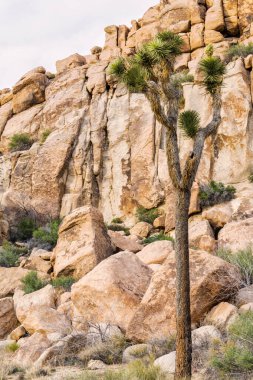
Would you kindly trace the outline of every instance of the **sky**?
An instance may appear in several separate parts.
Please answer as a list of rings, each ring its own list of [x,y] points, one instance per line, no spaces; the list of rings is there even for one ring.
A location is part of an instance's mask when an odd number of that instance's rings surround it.
[[[140,18],[149,7],[157,4],[159,0],[0,0],[0,88],[11,87],[28,71],[38,66],[44,66],[48,71],[55,72],[55,62],[77,52],[83,55],[89,54],[89,49],[96,45],[103,46],[104,42],[104,26],[125,24],[130,26],[130,20]]]

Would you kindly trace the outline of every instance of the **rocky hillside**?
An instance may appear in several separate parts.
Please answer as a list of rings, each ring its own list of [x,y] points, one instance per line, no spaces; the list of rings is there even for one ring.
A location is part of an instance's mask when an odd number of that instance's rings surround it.
[[[227,69],[222,90],[222,121],[216,137],[210,137],[206,142],[201,163],[192,193],[189,221],[191,254],[192,312],[195,346],[199,348],[203,330],[210,337],[222,337],[217,327],[223,331],[241,311],[251,309],[253,298],[251,286],[253,279],[244,277],[240,266],[223,254],[226,261],[215,254],[228,249],[236,256],[239,250],[249,251],[253,241],[253,54],[242,54],[227,60],[227,51],[232,45],[253,43],[253,4],[251,0],[162,0],[159,4],[149,9],[140,20],[134,20],[130,29],[125,25],[105,27],[105,47],[92,47],[90,55],[84,56],[77,54],[56,62],[56,74],[49,73],[42,67],[38,67],[24,75],[13,88],[0,90],[0,199],[1,209],[0,232],[1,241],[12,240],[20,251],[18,262],[0,264],[0,340],[0,350],[17,342],[15,360],[22,364],[43,366],[68,351],[74,341],[79,350],[94,344],[92,339],[99,328],[99,339],[125,334],[131,342],[148,342],[166,337],[175,332],[175,270],[173,241],[174,231],[174,193],[167,171],[165,132],[155,119],[144,96],[140,94],[129,94],[124,86],[117,85],[107,69],[111,61],[120,55],[130,56],[144,43],[163,30],[170,30],[181,35],[185,42],[182,55],[176,60],[175,70],[189,69],[196,82],[184,84],[185,108],[199,111],[203,127],[209,122],[212,114],[211,100],[198,82],[199,76],[198,64],[207,45],[213,44],[215,54],[227,61]],[[37,228],[50,221],[51,225],[37,231],[34,239],[22,239],[19,229],[24,218],[38,222]],[[53,236],[48,245],[38,244],[38,236],[43,243],[44,234],[58,228],[55,223],[59,217],[61,221],[58,240]],[[191,148],[191,142],[179,134],[180,151],[182,162]],[[9,252],[13,247],[4,243],[2,250]],[[170,357],[172,366],[168,372],[173,372],[174,351]],[[154,350],[153,346],[146,346],[146,350]]]

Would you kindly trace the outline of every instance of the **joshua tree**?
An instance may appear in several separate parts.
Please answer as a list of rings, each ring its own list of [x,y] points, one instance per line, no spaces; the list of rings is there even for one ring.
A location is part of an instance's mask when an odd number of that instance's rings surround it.
[[[177,296],[176,300],[177,306],[177,333],[176,346],[177,350],[175,379],[191,379],[191,360],[192,354],[191,333],[190,295],[188,224],[188,218],[191,190],[199,165],[205,141],[207,137],[216,133],[221,120],[220,112],[221,108],[221,87],[225,71],[225,67],[219,58],[214,56],[212,45],[206,49],[206,53],[199,66],[203,80],[201,84],[207,93],[211,95],[213,103],[213,119],[206,127],[200,127],[200,115],[195,111],[191,110],[179,111],[182,104],[183,94],[182,82],[194,81],[193,76],[185,73],[174,73],[173,70],[176,57],[182,53],[183,40],[177,35],[166,31],[159,34],[151,41],[143,45],[134,56],[128,59],[119,58],[110,65],[110,73],[114,75],[118,81],[123,82],[131,92],[144,93],[149,102],[156,118],[166,130],[166,147],[169,172],[177,198],[175,217],[176,222],[175,233],[176,268],[177,272],[176,281]],[[178,140],[178,128],[180,128],[185,136],[193,140],[193,147],[184,164],[180,163]]]

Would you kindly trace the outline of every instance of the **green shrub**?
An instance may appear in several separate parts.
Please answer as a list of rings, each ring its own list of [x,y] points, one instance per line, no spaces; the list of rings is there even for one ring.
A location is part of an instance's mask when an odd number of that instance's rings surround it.
[[[225,186],[223,183],[212,181],[207,185],[204,185],[200,186],[200,192],[199,196],[200,200],[200,205],[202,208],[229,201],[233,199],[235,195],[236,190],[233,186],[227,185],[229,186]]]
[[[14,134],[11,138],[9,144],[9,150],[12,152],[24,150],[29,150],[32,145],[34,141],[30,138],[29,134],[25,133],[21,133],[19,134]]]
[[[230,326],[228,332],[229,330],[229,335],[234,339],[240,339],[244,341],[246,340],[247,341],[251,344],[253,344],[253,312],[251,311],[246,311],[248,312],[244,312],[236,318],[236,320]]]
[[[245,347],[239,345],[232,341],[222,344],[218,347],[212,351],[211,358],[211,366],[216,369],[223,373],[233,373],[231,374],[240,373],[244,373],[253,370],[253,355],[252,351]]]
[[[248,248],[248,249],[236,252],[237,253],[232,253],[231,251],[222,249],[217,251],[217,256],[218,256],[224,260],[238,267],[240,270],[242,277],[243,284],[246,286],[253,284],[253,253],[251,248]]]
[[[36,291],[41,289],[47,285],[47,282],[40,279],[36,271],[31,271],[24,277],[21,280],[25,294],[28,294]]]
[[[111,224],[121,224],[124,222],[120,219],[122,218],[116,217],[112,219]]]
[[[253,183],[253,173],[249,175],[248,178],[249,182],[252,183]]]
[[[19,257],[26,254],[28,249],[24,248],[18,247],[11,243],[7,241],[6,240],[0,250],[0,267],[14,267],[18,265],[18,261]]]
[[[73,277],[69,276],[60,276],[62,277],[55,278],[51,280],[51,285],[56,288],[63,288],[67,291],[68,291],[72,288],[71,287],[76,281]]]
[[[13,342],[6,346],[6,351],[8,352],[12,352],[12,353],[16,352],[19,348],[19,346],[17,342]]]
[[[244,58],[251,54],[253,54],[253,43],[249,43],[248,45],[239,44],[233,45],[230,47],[226,55],[226,60],[229,61],[234,60],[232,59],[242,57]]]
[[[122,362],[122,356],[125,349],[130,345],[130,341],[123,336],[118,335],[113,337],[108,341],[91,346],[87,346],[85,349],[80,352],[79,357],[86,365],[90,360],[100,360],[107,364],[118,364]]]
[[[52,130],[51,129],[47,129],[44,131],[43,132],[40,139],[40,143],[43,144],[47,139],[50,134],[51,134]]]
[[[126,227],[121,224],[109,224],[111,225],[107,225],[107,229],[109,230],[116,231],[122,231],[124,232],[126,236],[130,235],[130,231],[129,228]]]
[[[34,220],[28,217],[25,217],[20,220],[17,227],[17,239],[19,239],[23,241],[32,238],[34,230],[36,229],[36,224]]]
[[[52,249],[56,246],[58,238],[58,232],[60,224],[60,220],[56,219],[58,220],[53,220],[46,225],[46,226],[38,228],[38,229],[33,232],[33,238],[39,242],[37,243],[42,243],[40,244],[46,243],[50,245]]]
[[[143,208],[145,207],[140,207],[137,209],[137,213],[136,215],[139,221],[142,222],[146,222],[152,224],[153,224],[154,220],[160,215],[159,211],[157,208],[147,209]]]
[[[142,243],[145,245],[147,245],[156,241],[160,241],[165,240],[169,241],[174,242],[174,239],[172,237],[168,236],[167,236],[163,233],[158,233],[160,234],[155,234],[150,236],[150,237],[143,239]]]
[[[188,72],[190,71],[188,70],[183,70],[183,71],[173,74],[171,80],[172,78],[173,83],[177,86],[178,86],[184,83],[190,82],[194,82],[194,76]]]

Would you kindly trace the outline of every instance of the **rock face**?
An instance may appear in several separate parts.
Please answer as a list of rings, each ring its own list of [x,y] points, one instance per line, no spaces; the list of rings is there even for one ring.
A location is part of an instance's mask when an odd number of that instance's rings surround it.
[[[21,281],[20,281],[29,271],[25,269],[21,268],[4,268],[0,267],[0,298],[8,297],[9,296],[14,294],[16,288],[20,287],[21,285]]]
[[[249,218],[244,220],[230,223],[226,224],[224,228],[219,232],[218,242],[219,248],[223,248],[228,249],[234,252],[241,250],[244,250],[252,246],[253,246],[253,218]]]
[[[71,297],[74,308],[73,324],[79,329],[83,330],[87,329],[88,322],[93,323],[105,323],[118,325],[121,328],[126,329],[148,286],[151,277],[152,271],[135,256],[135,254],[128,252],[121,252],[103,261],[97,266],[93,270],[72,286]]]
[[[0,299],[0,339],[1,339],[5,338],[7,334],[11,332],[17,325],[18,323],[15,312],[13,298],[9,297],[7,298]]]
[[[174,253],[170,253],[165,263],[153,275],[149,286],[127,329],[127,336],[143,341],[155,337],[169,336],[175,329],[175,262]],[[191,293],[191,303],[192,323],[198,323],[212,307],[220,301],[226,299],[239,285],[240,275],[235,267],[220,259],[204,252],[192,250],[190,255]]]
[[[73,275],[77,278],[80,278],[93,269],[100,262],[112,254],[112,250],[110,238],[107,234],[102,215],[97,209],[88,206],[86,207],[78,208],[65,218],[59,229],[59,238],[53,255],[54,267],[54,272],[55,276],[64,275]]]

